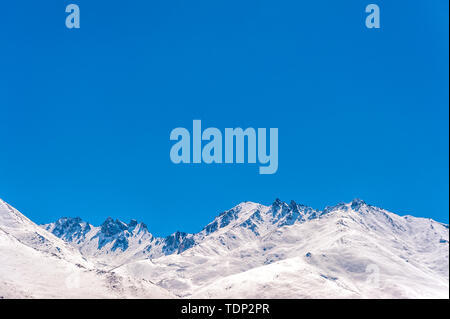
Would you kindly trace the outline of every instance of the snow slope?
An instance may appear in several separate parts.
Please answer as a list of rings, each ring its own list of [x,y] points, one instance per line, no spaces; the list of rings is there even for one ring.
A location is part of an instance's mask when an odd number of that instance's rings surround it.
[[[9,205],[0,200],[0,298],[173,298],[172,294],[146,280],[137,280],[132,277],[118,275],[114,272],[103,271],[94,268],[93,264],[83,258],[78,250],[36,225]]]
[[[306,297],[311,298],[448,298],[448,226],[428,219],[416,218],[409,216],[401,217],[357,200],[350,203],[328,208],[321,212],[309,210],[307,214],[300,213],[294,222],[285,223],[298,211],[296,203],[289,205],[277,201],[270,207],[245,202],[233,209],[234,214],[223,214],[211,223],[220,227],[210,234],[208,227],[194,237],[197,242],[195,246],[184,252],[151,260],[139,261],[122,266],[117,271],[126,274],[149,279],[183,297],[214,297],[239,298],[243,297],[286,298]],[[222,223],[223,215],[235,216]]]

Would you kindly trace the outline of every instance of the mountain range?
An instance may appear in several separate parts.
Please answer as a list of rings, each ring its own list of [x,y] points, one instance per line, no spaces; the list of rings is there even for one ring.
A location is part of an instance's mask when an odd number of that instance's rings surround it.
[[[278,199],[268,206],[250,202],[244,202],[220,214],[199,232],[194,234],[176,232],[166,237],[154,237],[144,223],[132,219],[128,223],[108,217],[101,225],[94,226],[78,217],[63,217],[52,223],[37,225],[0,199],[0,298],[229,298],[449,298],[449,226],[430,219],[397,215],[357,199],[319,210],[292,201],[288,204]]]

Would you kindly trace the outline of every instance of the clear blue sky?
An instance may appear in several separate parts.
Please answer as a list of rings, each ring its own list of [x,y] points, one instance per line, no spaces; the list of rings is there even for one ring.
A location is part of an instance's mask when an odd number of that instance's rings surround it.
[[[127,221],[132,217],[144,221],[155,235],[166,235],[177,230],[197,232],[220,212],[246,200],[269,204],[277,197],[287,201],[292,199],[319,209],[357,197],[397,213],[428,217],[447,223],[449,214],[449,83],[448,0],[344,1],[203,0],[103,1],[74,0],[34,1],[3,1],[0,11],[0,196],[37,222],[44,223],[65,216],[79,216],[97,225],[109,216]],[[279,127],[279,169],[276,175],[259,175],[256,164],[226,165],[174,165],[169,159],[170,131],[177,126],[192,127],[192,119],[201,119],[204,127]],[[381,7],[381,30],[365,29],[365,5],[375,2]],[[65,27],[65,5],[77,3],[81,10],[81,30],[70,30]]]

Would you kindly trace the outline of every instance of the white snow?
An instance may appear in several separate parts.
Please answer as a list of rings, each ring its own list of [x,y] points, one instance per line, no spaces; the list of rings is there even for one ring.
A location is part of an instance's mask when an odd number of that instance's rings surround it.
[[[33,223],[17,211],[4,202],[0,200],[0,298],[174,298],[172,294],[148,281],[136,279],[132,277],[118,275],[114,272],[95,269],[91,263],[85,260],[77,250]]]

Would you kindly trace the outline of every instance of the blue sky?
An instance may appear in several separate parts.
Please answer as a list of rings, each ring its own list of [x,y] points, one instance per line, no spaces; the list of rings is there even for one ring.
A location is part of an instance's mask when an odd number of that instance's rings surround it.
[[[197,232],[220,212],[246,200],[269,204],[278,197],[286,201],[293,200],[318,208],[359,198],[397,213],[428,217],[447,223],[449,210],[448,1],[375,1],[381,8],[381,30],[365,29],[365,7],[371,1],[179,1],[173,0],[116,2],[110,1],[9,1],[2,4],[0,14],[0,197],[12,204],[36,222],[43,223],[65,216],[79,216],[97,225],[109,216],[127,221],[132,217],[146,222],[151,232],[163,236],[177,230]],[[259,175],[256,164],[212,165],[174,165],[170,160],[170,131],[177,126],[191,128],[193,119],[201,119],[204,127],[279,127],[279,169],[275,175]],[[65,5],[77,3],[81,10],[81,29],[72,31],[65,27]]]

